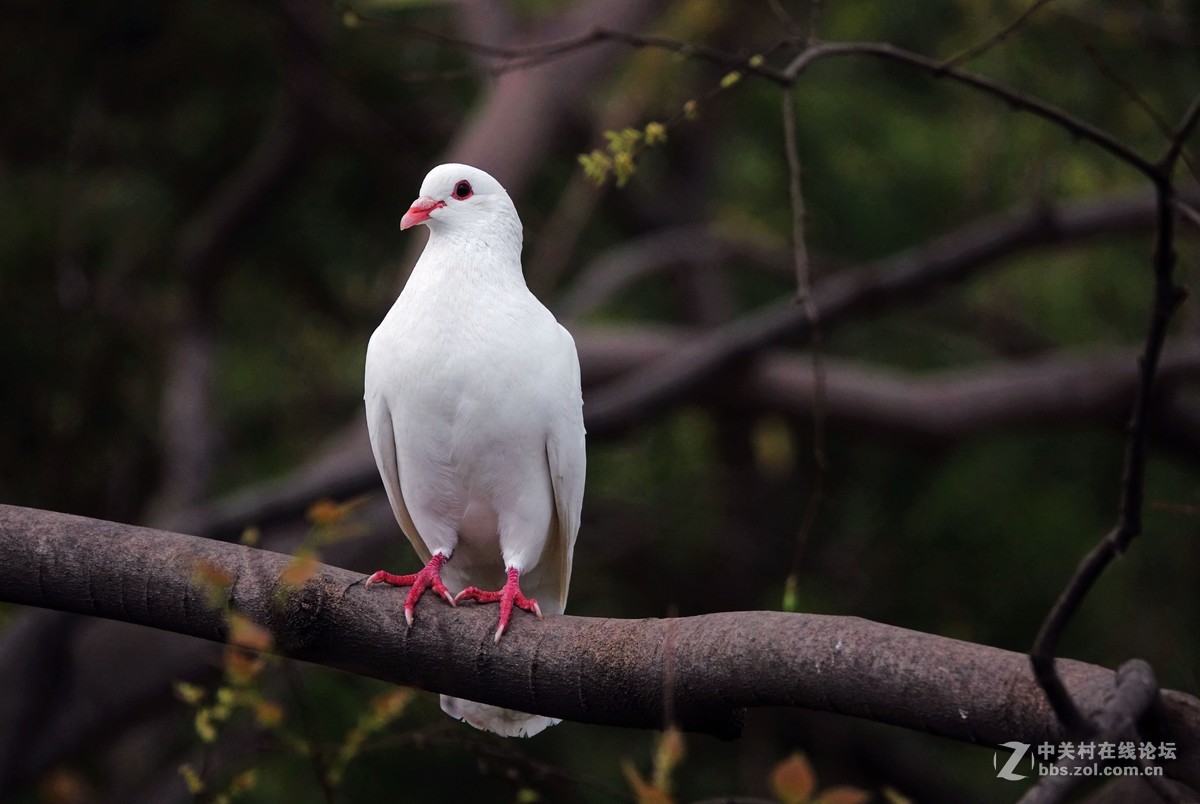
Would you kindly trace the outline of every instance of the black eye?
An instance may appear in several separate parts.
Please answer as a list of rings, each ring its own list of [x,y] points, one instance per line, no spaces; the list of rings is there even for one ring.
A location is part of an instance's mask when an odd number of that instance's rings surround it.
[[[470,183],[465,180],[457,182],[453,193],[454,197],[460,200],[463,200],[471,196],[473,192]]]

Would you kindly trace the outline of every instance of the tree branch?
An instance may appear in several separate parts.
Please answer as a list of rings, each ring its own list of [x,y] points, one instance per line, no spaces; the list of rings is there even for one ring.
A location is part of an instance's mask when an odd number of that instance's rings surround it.
[[[839,272],[813,285],[811,297],[825,332],[863,312],[909,301],[972,275],[976,270],[1031,248],[1101,234],[1132,225],[1140,228],[1154,212],[1154,201],[1133,197],[1055,207],[1037,206],[971,223],[932,242],[852,271]],[[704,383],[763,348],[788,340],[796,342],[811,338],[812,330],[807,314],[789,297],[693,340],[680,351],[628,375],[589,396],[586,408],[588,433],[605,434],[622,429],[686,397]]]
[[[1134,349],[1120,349],[1109,352],[1054,354],[1022,361],[997,361],[955,370],[910,374],[846,359],[826,359],[826,416],[833,425],[919,442],[952,441],[1003,428],[1070,423],[1118,422],[1128,411],[1130,398],[1138,382]],[[817,389],[809,361],[778,349],[762,353],[737,383],[710,394],[753,411],[781,413],[803,419],[812,415]],[[672,355],[697,336],[676,330],[626,327],[577,330],[576,340],[584,370],[584,387],[636,370]],[[1181,342],[1164,353],[1158,380],[1164,395],[1200,377],[1200,342],[1194,340]]]
[[[1158,684],[1152,668],[1144,661],[1135,659],[1127,662],[1117,670],[1109,700],[1096,715],[1098,741],[1111,742],[1132,737],[1134,725],[1158,694]],[[1019,804],[1056,804],[1089,777],[1070,773],[1074,769],[1090,763],[1079,756],[1056,763],[1056,768],[1063,769],[1062,773],[1043,778],[1021,798]]]
[[[1035,0],[1030,5],[1007,25],[982,41],[972,46],[967,48],[942,62],[942,67],[953,67],[976,58],[1003,42],[1010,36],[1031,17],[1052,0]]]
[[[1032,677],[1024,655],[852,618],[761,612],[739,612],[666,620],[620,620],[560,616],[541,621],[519,617],[498,647],[491,643],[494,609],[470,606],[452,609],[429,597],[420,604],[414,628],[404,628],[397,592],[364,590],[361,576],[321,564],[301,586],[289,587],[280,580],[291,557],[234,544],[32,509],[0,505],[0,592],[7,601],[123,620],[223,643],[229,637],[225,613],[207,602],[212,591],[196,578],[203,564],[230,578],[223,600],[270,630],[280,654],[398,683],[583,722],[660,729],[668,708],[681,727],[731,738],[739,734],[742,707],[795,706],[862,717],[974,743],[1056,741],[1065,734]],[[1175,741],[1180,759],[1164,764],[1167,775],[1200,788],[1200,701],[1181,692],[1163,691],[1138,724],[1147,738]],[[1081,705],[1101,712],[1114,682],[1111,670],[1064,660],[1063,676]],[[663,644],[671,632],[670,673],[666,670]]]
[[[1094,732],[1095,727],[1080,710],[1065,686],[1056,666],[1054,657],[1059,639],[1094,584],[1113,559],[1124,552],[1141,532],[1147,440],[1155,381],[1170,318],[1185,296],[1184,290],[1175,284],[1173,274],[1176,258],[1174,247],[1175,223],[1173,173],[1185,141],[1200,118],[1200,95],[1197,95],[1184,115],[1162,159],[1151,175],[1155,185],[1157,222],[1152,260],[1154,291],[1149,322],[1142,351],[1137,362],[1139,377],[1129,418],[1127,444],[1122,473],[1117,521],[1112,530],[1084,558],[1051,609],[1038,632],[1030,652],[1031,665],[1048,699],[1067,729],[1073,733],[1086,735]]]
[[[998,83],[985,77],[887,43],[863,42],[832,42],[816,44],[802,52],[782,72],[793,81],[814,63],[825,58],[843,56],[865,56],[902,63],[922,70],[937,78],[947,78],[1004,101],[1014,108],[1033,114],[1061,128],[1077,138],[1093,143],[1112,156],[1138,170],[1148,178],[1154,179],[1158,170],[1155,165],[1106,132],[1050,104]]]

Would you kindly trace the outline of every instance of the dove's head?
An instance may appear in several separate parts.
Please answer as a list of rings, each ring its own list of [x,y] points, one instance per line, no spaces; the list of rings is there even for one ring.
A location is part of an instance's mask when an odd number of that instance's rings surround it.
[[[419,224],[427,224],[432,232],[458,233],[468,235],[501,229],[515,229],[519,243],[521,225],[513,203],[504,188],[488,173],[467,165],[450,163],[437,166],[429,172],[422,183],[419,196],[402,219],[401,228],[406,229]]]

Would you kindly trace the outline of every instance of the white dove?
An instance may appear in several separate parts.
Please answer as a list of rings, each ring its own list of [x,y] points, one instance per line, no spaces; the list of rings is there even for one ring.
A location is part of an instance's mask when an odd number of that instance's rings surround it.
[[[526,287],[521,268],[522,225],[509,195],[491,175],[464,164],[444,164],[429,171],[400,228],[427,224],[430,238],[401,294],[369,341],[365,372],[365,403],[371,447],[395,516],[425,566],[412,576],[375,572],[366,582],[410,586],[404,605],[405,618],[412,627],[414,606],[428,587],[453,604],[463,599],[501,604],[495,642],[505,633],[514,606],[538,615],[561,613],[565,607],[583,499],[586,461],[579,362],[572,337]],[[442,696],[441,707],[451,716],[505,736],[532,736],[558,720]]]

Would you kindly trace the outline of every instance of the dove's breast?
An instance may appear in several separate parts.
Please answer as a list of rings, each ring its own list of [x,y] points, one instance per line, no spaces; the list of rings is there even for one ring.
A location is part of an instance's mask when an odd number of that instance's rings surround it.
[[[498,573],[504,570],[496,547],[499,520],[519,505],[523,517],[546,520],[529,530],[543,538],[554,515],[553,492],[546,463],[547,425],[559,411],[578,403],[578,390],[562,367],[575,358],[567,336],[547,310],[529,296],[536,308],[519,298],[509,304],[405,305],[403,296],[371,339],[367,357],[368,395],[380,394],[392,416],[403,497],[409,505],[451,523],[460,535],[455,565],[492,564]]]

